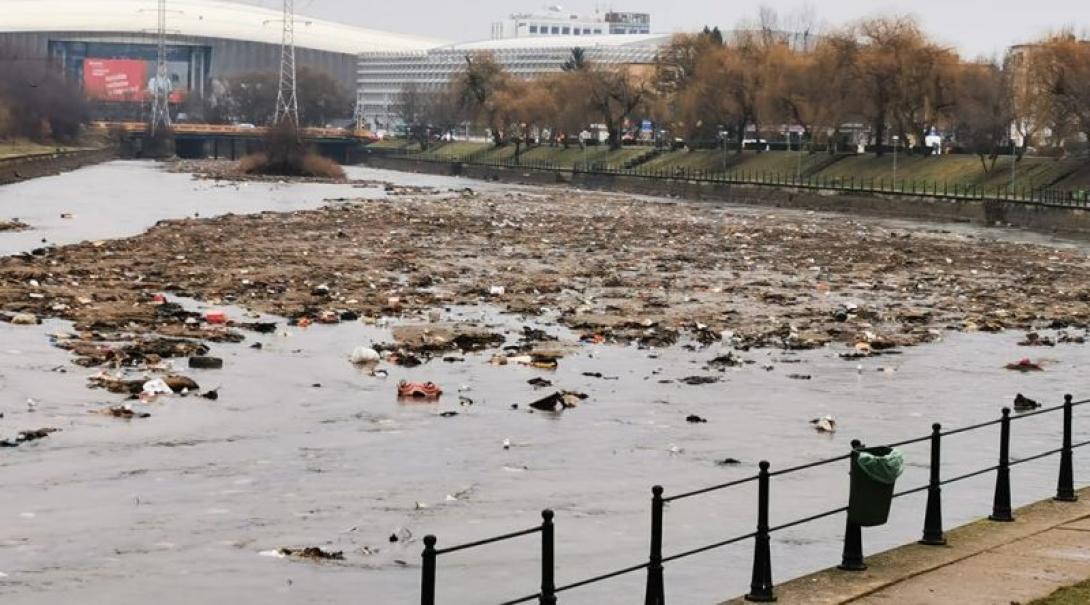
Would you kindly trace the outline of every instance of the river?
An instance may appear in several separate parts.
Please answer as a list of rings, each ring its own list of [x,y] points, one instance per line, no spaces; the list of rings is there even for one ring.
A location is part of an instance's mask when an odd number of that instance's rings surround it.
[[[192,373],[207,388],[220,387],[220,401],[176,397],[151,406],[152,418],[128,422],[87,413],[118,402],[118,396],[85,388],[89,371],[49,344],[48,334],[71,327],[52,320],[38,327],[0,326],[0,437],[47,426],[63,429],[46,439],[0,452],[5,497],[0,500],[0,596],[5,604],[76,603],[410,603],[419,599],[421,537],[432,532],[447,546],[533,526],[546,506],[556,511],[557,581],[562,584],[643,562],[647,558],[650,487],[658,482],[672,494],[748,476],[764,458],[776,468],[844,454],[855,437],[874,444],[925,435],[934,421],[951,428],[994,418],[1020,392],[1051,404],[1084,387],[1090,350],[1077,344],[1030,350],[1017,345],[1020,334],[950,334],[939,343],[903,350],[903,354],[846,362],[833,348],[796,354],[768,350],[743,353],[754,364],[727,371],[718,384],[692,386],[658,381],[708,373],[701,367],[721,349],[585,347],[563,360],[556,372],[489,364],[487,355],[468,355],[465,363],[434,362],[415,369],[392,367],[388,379],[373,377],[346,362],[352,347],[391,339],[388,329],[356,323],[298,329],[213,347],[227,369]],[[0,188],[0,216],[21,218],[36,229],[0,235],[0,254],[14,254],[40,246],[133,235],[165,218],[314,208],[327,198],[384,195],[383,190],[331,185],[255,184],[225,186],[163,171],[148,162],[116,162]],[[539,582],[537,538],[528,537],[440,558],[438,600],[449,604],[498,602],[534,593]],[[756,495],[751,485],[673,504],[666,510],[666,553],[671,554],[754,530]],[[744,542],[667,565],[667,599],[674,604],[710,604],[747,591],[753,544]],[[773,534],[773,576],[777,582],[838,563],[844,519],[839,516]],[[847,492],[847,463],[777,478],[772,483],[772,525],[844,505]],[[951,476],[996,463],[998,430],[993,427],[947,438],[943,474]],[[866,553],[919,539],[925,498],[920,494],[897,500],[889,526],[864,531]],[[993,476],[987,475],[945,488],[945,522],[950,527],[990,513]],[[590,395],[585,403],[559,414],[528,413],[526,381],[539,376]],[[1017,459],[1059,446],[1059,414],[1049,414],[1015,422],[1012,454]],[[637,573],[561,595],[562,604],[639,602],[644,575]],[[1052,495],[1058,462],[1051,458],[1014,468],[1015,505]],[[350,177],[439,187],[505,190],[507,185],[353,168]],[[397,402],[393,387],[400,378],[434,380],[448,391],[438,406]],[[346,561],[319,564],[269,556],[277,548],[306,546],[345,551]],[[477,307],[448,309],[447,319],[476,319],[517,329],[537,322]],[[899,487],[914,487],[927,481],[927,444],[904,448],[909,467]],[[1027,356],[1051,358],[1045,372],[1025,374],[1003,370],[1003,364]],[[838,419],[836,434],[817,434],[808,421],[828,414]],[[1045,235],[987,231],[1005,237],[1051,242]],[[564,329],[545,323],[538,326],[563,337]],[[728,456],[742,461],[733,467],[716,464]],[[686,423],[689,414],[705,417],[708,423]],[[1082,422],[1075,441],[1088,438]],[[1089,461],[1077,454],[1076,471]]]

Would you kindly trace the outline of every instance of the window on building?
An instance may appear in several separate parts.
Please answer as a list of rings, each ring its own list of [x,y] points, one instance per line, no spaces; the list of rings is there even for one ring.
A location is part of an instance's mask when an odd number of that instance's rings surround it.
[[[529,33],[532,34],[536,34],[538,31],[538,27],[535,25],[530,25],[529,28]]]
[[[575,35],[580,35],[581,31],[579,28],[574,28],[573,32],[571,32]]]
[[[594,34],[598,35],[602,34],[602,30],[599,28],[597,28],[594,30]]]
[[[571,32],[571,28],[566,26],[562,28],[562,33],[565,35],[569,35]]]
[[[590,35],[591,33],[591,29],[589,28],[585,28],[581,31],[585,35]]]
[[[551,33],[555,35],[559,34],[560,30],[559,26],[552,26],[551,29]]]

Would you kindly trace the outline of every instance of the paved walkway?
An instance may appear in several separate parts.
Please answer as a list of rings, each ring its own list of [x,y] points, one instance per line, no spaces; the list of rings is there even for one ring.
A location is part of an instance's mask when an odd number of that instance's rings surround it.
[[[997,523],[981,520],[948,532],[948,546],[932,547],[913,544],[868,557],[866,572],[844,572],[834,568],[788,582],[775,590],[781,604],[827,604],[854,603],[870,605],[928,605],[950,603],[961,605],[1007,605],[1027,602],[1047,595],[1059,588],[1086,580],[1090,575],[1090,488],[1080,491],[1080,500],[1074,504],[1045,501],[1017,510],[1015,523]],[[727,603],[743,603],[740,598]]]
[[[1024,603],[1050,594],[1058,588],[1081,582],[1090,577],[1090,516],[980,553],[933,571],[900,582],[852,602],[863,604],[929,605],[940,602],[966,604],[997,604]]]

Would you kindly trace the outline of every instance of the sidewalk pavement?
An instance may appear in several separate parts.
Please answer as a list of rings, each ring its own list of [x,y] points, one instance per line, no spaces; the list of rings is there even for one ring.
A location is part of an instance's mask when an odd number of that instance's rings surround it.
[[[775,588],[780,604],[825,604],[856,603],[870,605],[928,605],[948,603],[963,605],[1008,605],[1027,602],[1050,594],[1058,588],[1080,582],[1090,577],[1090,487],[1079,492],[1080,500],[1074,503],[1043,501],[1017,510],[1014,523],[996,523],[984,519],[947,532],[948,546],[937,547],[911,544],[866,558],[869,569],[864,572],[846,572],[833,568],[794,580]],[[731,605],[745,603],[740,597],[727,602]]]

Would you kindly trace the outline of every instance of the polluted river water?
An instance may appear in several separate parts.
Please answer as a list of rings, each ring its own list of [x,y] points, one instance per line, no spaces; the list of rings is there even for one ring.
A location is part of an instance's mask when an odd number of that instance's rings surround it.
[[[763,458],[779,468],[844,454],[855,437],[873,445],[926,435],[934,421],[951,428],[993,419],[1017,392],[1053,404],[1066,392],[1083,395],[1090,350],[1077,344],[1030,350],[1017,346],[1022,334],[949,333],[938,343],[903,349],[901,354],[845,362],[838,346],[798,353],[762,349],[739,353],[750,364],[720,372],[704,369],[709,360],[728,351],[719,344],[656,350],[610,345],[583,345],[561,360],[556,371],[489,364],[490,354],[467,354],[462,362],[433,361],[413,369],[384,365],[390,376],[379,378],[347,362],[354,347],[392,341],[389,328],[355,322],[248,335],[244,343],[211,345],[225,369],[189,372],[206,389],[219,388],[220,400],[170,396],[145,408],[152,417],[125,421],[88,412],[119,403],[120,396],[85,388],[92,371],[72,364],[68,353],[50,345],[49,334],[72,329],[66,322],[48,321],[38,327],[0,326],[0,438],[43,426],[62,429],[45,439],[0,451],[5,496],[0,502],[0,596],[4,603],[290,603],[307,602],[410,603],[419,599],[421,537],[431,532],[448,546],[534,526],[543,507],[556,510],[557,578],[559,585],[644,562],[647,557],[651,485],[663,484],[668,495],[749,476]],[[318,207],[325,198],[383,196],[382,190],[339,185],[253,184],[224,186],[162,171],[152,163],[117,162],[0,189],[0,216],[18,216],[35,230],[0,234],[0,254],[14,254],[42,245],[135,235],[163,218]],[[495,603],[534,593],[538,584],[538,543],[533,536],[440,557],[438,599],[444,603]],[[754,530],[756,494],[752,484],[671,504],[666,511],[665,552],[670,555]],[[753,545],[747,541],[666,565],[670,603],[714,603],[747,590]],[[771,503],[773,526],[844,505],[847,492],[846,462],[773,479]],[[779,581],[838,563],[844,518],[836,516],[772,535],[773,579]],[[950,436],[943,445],[945,477],[995,464],[998,427]],[[864,531],[865,553],[919,539],[925,495],[896,500],[889,526]],[[514,336],[527,325],[571,341],[578,337],[543,318],[524,318],[479,306],[445,308],[443,320],[475,322]],[[988,514],[993,477],[986,475],[943,489],[947,527]],[[1060,416],[1049,413],[1014,423],[1012,453],[1015,459],[1058,447]],[[564,603],[629,603],[641,600],[644,577],[638,572],[561,595]],[[1015,505],[1048,497],[1056,485],[1055,457],[1014,467]],[[576,407],[559,413],[530,412],[527,404],[554,391],[526,384],[535,377],[589,397]],[[350,177],[448,188],[509,186],[354,168]],[[436,381],[446,392],[437,404],[398,401],[394,386],[401,379]],[[906,446],[907,469],[898,487],[913,488],[927,481],[927,445]],[[277,557],[276,549],[312,547],[344,552],[344,560],[317,563]],[[1046,371],[1026,374],[1004,370],[1005,363],[1027,356],[1049,358]],[[827,414],[837,419],[837,433],[819,435],[808,421]],[[662,383],[695,375],[717,375],[715,384]],[[983,231],[1036,241],[1052,241],[1041,235]],[[1076,441],[1087,439],[1086,423],[1076,424]],[[207,309],[199,301],[181,300],[191,310]],[[1090,462],[1077,453],[1076,470]]]

